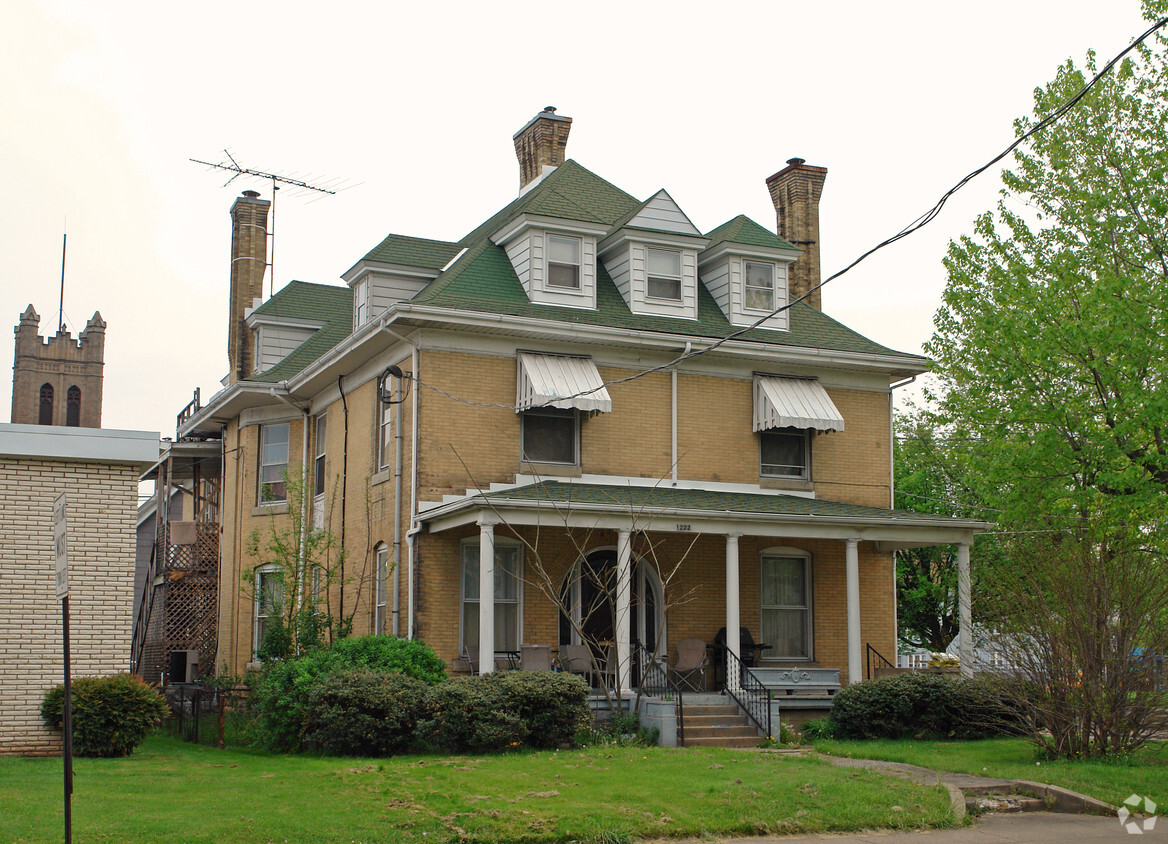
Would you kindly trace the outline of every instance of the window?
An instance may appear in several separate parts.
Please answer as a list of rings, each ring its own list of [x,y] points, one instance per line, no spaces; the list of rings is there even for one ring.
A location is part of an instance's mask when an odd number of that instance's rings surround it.
[[[364,324],[369,314],[369,304],[368,300],[369,286],[367,281],[361,281],[356,284],[353,289],[354,325],[354,329]]]
[[[388,547],[383,543],[376,548],[375,608],[374,634],[386,634],[387,616],[386,610],[387,602],[386,598],[387,592],[388,566]]]
[[[552,408],[539,408],[526,411],[521,415],[521,448],[522,460],[537,463],[553,463],[575,465],[579,464],[578,439],[578,413],[574,410],[559,410]]]
[[[764,477],[810,480],[809,439],[807,430],[791,428],[780,429],[759,432],[760,450],[760,474]]]
[[[326,481],[326,415],[322,414],[316,418],[315,444],[316,454],[314,465],[314,496],[324,496]]]
[[[285,478],[288,462],[289,440],[289,422],[262,426],[261,432],[259,483],[259,503],[263,504],[284,503],[287,499]]]
[[[69,387],[67,391],[67,412],[66,425],[72,427],[80,427],[81,393],[80,389],[75,385]]]
[[[681,301],[681,256],[679,251],[649,248],[647,262],[648,268],[647,297]]]
[[[392,443],[391,416],[394,405],[386,403],[379,398],[377,403],[379,407],[378,414],[378,436],[377,447],[378,451],[377,462],[378,470],[387,470],[390,466],[392,455]]]
[[[580,238],[555,235],[548,235],[548,261],[547,284],[550,287],[579,290],[580,286],[581,242]]]
[[[283,593],[282,572],[274,567],[257,569],[255,587],[255,617],[253,649],[257,652],[263,644],[266,635],[274,623],[279,623]]]
[[[772,645],[773,649],[766,656],[771,659],[812,659],[811,594],[811,560],[806,556],[777,550],[772,553],[764,552],[760,564],[760,581],[761,603],[760,628],[762,640]]]
[[[521,559],[519,546],[505,544],[496,537],[494,576],[494,590],[495,650],[519,650],[521,606]],[[467,542],[462,547],[462,638],[460,652],[467,646],[477,646],[479,639],[479,544]]]
[[[38,424],[43,425],[53,425],[53,410],[54,392],[53,387],[49,384],[45,382],[40,389],[40,399]]]
[[[775,307],[775,300],[774,265],[769,263],[747,262],[745,264],[745,282],[744,305],[747,309],[771,312]]]

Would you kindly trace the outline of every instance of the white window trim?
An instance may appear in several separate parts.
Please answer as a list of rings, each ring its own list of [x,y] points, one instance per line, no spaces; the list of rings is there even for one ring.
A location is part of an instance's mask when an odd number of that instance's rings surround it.
[[[659,302],[676,304],[683,301],[683,286],[682,250],[650,246],[646,246],[645,271],[645,299]],[[666,253],[677,256],[678,270],[677,275],[654,274],[649,268],[652,252]],[[659,279],[667,281],[677,281],[677,297],[656,296],[650,292],[651,284],[654,279]]]
[[[583,277],[584,251],[584,245],[583,238],[577,236],[546,232],[544,288],[549,292],[564,293],[562,292],[581,294],[584,289]],[[551,255],[551,246],[553,239],[575,242],[578,257],[574,264],[570,264],[560,261],[553,261]],[[576,284],[572,286],[553,284],[551,280],[551,272],[553,265],[570,267],[574,265],[576,272]]]
[[[393,405],[387,404],[376,398],[375,400],[379,408],[378,414],[375,418],[376,424],[377,448],[377,471],[385,471],[390,468],[391,454],[392,449],[387,444],[388,435],[391,431]]]
[[[776,307],[777,296],[778,276],[777,268],[774,262],[769,261],[753,260],[747,258],[743,260],[742,279],[743,284],[742,301],[743,310],[760,314],[773,312]],[[765,289],[749,283],[749,268],[751,264],[755,264],[768,266],[771,272],[770,305],[766,308],[755,308],[747,304],[749,299],[748,290],[753,290]]]
[[[810,429],[801,428],[795,429],[780,429],[776,428],[759,431],[758,445],[759,451],[759,477],[773,480],[800,481],[812,481],[812,439]],[[802,475],[782,474],[772,474],[764,472],[763,453],[763,447],[764,437],[773,436],[796,436],[801,434],[804,439],[804,470]]]
[[[272,617],[271,613],[261,613],[261,607],[263,599],[263,582],[264,576],[279,572],[279,567],[274,565],[259,566],[255,571],[255,592],[253,610],[253,629],[252,633],[253,645],[253,657],[257,655],[262,642],[260,635],[260,626],[261,618],[265,620]],[[277,617],[282,611],[283,583],[280,590],[280,597],[275,608]]]
[[[388,561],[389,547],[384,543],[380,543],[375,547],[374,618],[374,634],[387,634],[387,625]]]
[[[287,496],[286,479],[282,479],[280,483],[285,483],[284,496],[280,498],[264,499],[264,489],[265,483],[263,479],[265,466],[282,465],[277,463],[268,464],[264,463],[264,444],[266,431],[282,426],[288,428],[288,438],[285,444],[286,455],[283,464],[283,472],[286,476],[290,461],[290,454],[291,432],[289,422],[276,422],[260,424],[259,437],[258,474],[257,478],[256,499],[257,506],[270,506],[283,505],[287,503]]]
[[[807,655],[799,657],[784,656],[777,653],[777,648],[763,652],[762,659],[786,662],[813,662],[815,657],[814,624],[814,564],[813,555],[804,549],[782,546],[774,546],[762,550],[759,555],[759,563],[760,581],[763,562],[766,558],[800,558],[804,560],[804,584],[806,599],[806,627]],[[762,591],[760,587],[759,624],[760,638],[762,634],[762,615],[766,605],[762,604]],[[805,609],[799,607],[776,605],[772,609]]]
[[[367,321],[369,314],[369,303],[370,289],[368,279],[364,279],[354,284],[353,290],[354,329],[358,328]]]
[[[315,416],[314,433],[314,444],[315,452],[313,468],[314,497],[320,502],[327,491],[325,482],[326,478],[327,442],[327,412]]]
[[[520,462],[526,464],[566,466],[581,466],[581,436],[582,432],[581,415],[578,410],[564,410],[551,407],[534,407],[523,411],[519,414],[520,418]],[[571,418],[573,423],[573,459],[569,461],[560,461],[531,458],[527,456],[525,443],[526,431],[526,421],[529,416],[541,416],[563,418]]]
[[[464,622],[465,614],[465,604],[470,603],[480,603],[480,599],[467,599],[465,592],[466,579],[464,568],[471,559],[477,583],[480,542],[478,536],[465,539],[460,543],[459,572],[460,596],[458,610],[459,625],[458,650],[459,655],[465,654],[466,634]],[[515,577],[516,581],[516,641],[517,647],[523,643],[524,609],[524,549],[522,543],[495,534],[494,542],[496,553],[503,548],[516,549],[517,556]],[[475,553],[468,559],[467,548],[475,548]]]

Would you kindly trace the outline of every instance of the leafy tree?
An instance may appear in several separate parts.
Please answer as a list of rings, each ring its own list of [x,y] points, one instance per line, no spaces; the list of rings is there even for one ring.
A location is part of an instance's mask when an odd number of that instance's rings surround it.
[[[1052,514],[1072,519],[1105,509],[1119,522],[1139,524],[1161,509],[1168,482],[1168,387],[1165,383],[1168,337],[1168,58],[1161,36],[1104,77],[1073,109],[1015,152],[1015,166],[1003,173],[1003,191],[996,211],[978,217],[973,234],[950,244],[947,258],[948,284],[927,351],[937,363],[941,419],[987,442],[978,455],[978,471],[1000,494],[1009,519]],[[1035,91],[1035,116],[1015,122],[1019,135],[1072,96],[1086,84],[1085,73],[1068,60],[1050,84]],[[1095,73],[1095,56],[1089,53],[1084,71]]]

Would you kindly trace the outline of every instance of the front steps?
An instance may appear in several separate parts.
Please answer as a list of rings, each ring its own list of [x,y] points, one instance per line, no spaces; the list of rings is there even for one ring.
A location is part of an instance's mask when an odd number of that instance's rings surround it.
[[[686,702],[684,706],[684,746],[708,746],[738,748],[757,747],[764,737],[734,703],[692,703]]]

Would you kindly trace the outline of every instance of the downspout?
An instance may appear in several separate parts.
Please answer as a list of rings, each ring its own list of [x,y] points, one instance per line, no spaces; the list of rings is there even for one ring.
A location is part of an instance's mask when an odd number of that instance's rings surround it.
[[[309,406],[301,407],[286,395],[278,393],[274,386],[269,392],[272,396],[299,410],[302,414],[302,453],[301,476],[301,502],[299,547],[297,554],[297,576],[296,612],[298,616],[302,609],[304,585],[304,570],[306,563],[307,509],[307,484],[309,433]],[[287,393],[286,381],[281,385]]]
[[[421,528],[416,522],[417,507],[419,390],[412,388],[411,415],[411,476],[410,529],[406,532],[407,555],[407,621],[406,638],[414,639],[415,619],[415,572],[416,550],[415,539]],[[400,555],[402,474],[404,441],[401,431],[401,407],[400,402],[396,414],[395,448],[394,601],[393,616],[394,634],[400,636]],[[410,375],[416,380],[419,360],[417,344],[383,324],[380,330],[410,347]]]
[[[343,389],[343,376],[338,375],[337,384],[343,408],[343,438],[341,486],[340,563],[338,618],[343,625],[344,617],[344,592],[345,574],[344,569],[345,549],[347,470],[348,419],[349,415],[346,396]]]
[[[678,465],[678,380],[677,365],[671,367],[671,386],[672,390],[671,403],[671,428],[672,434],[671,457],[671,465],[672,479],[675,483],[679,480]],[[692,343],[687,340],[682,357],[688,356],[691,351]]]
[[[907,379],[890,385],[889,392],[890,465],[890,509],[895,507],[895,445],[894,408],[893,391],[898,388],[915,382],[917,376],[915,375]],[[896,646],[899,638],[899,609],[897,600],[895,600],[897,592],[897,573],[898,563],[896,549],[892,551],[893,602],[894,624],[897,639],[893,643],[894,652],[898,650]]]

